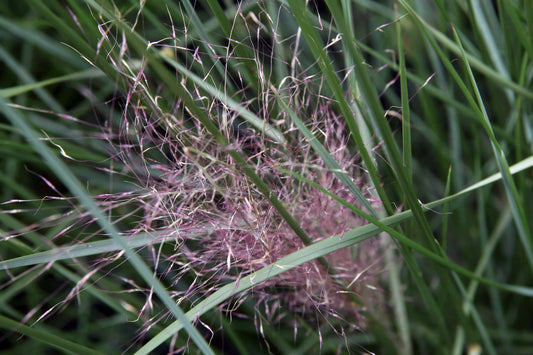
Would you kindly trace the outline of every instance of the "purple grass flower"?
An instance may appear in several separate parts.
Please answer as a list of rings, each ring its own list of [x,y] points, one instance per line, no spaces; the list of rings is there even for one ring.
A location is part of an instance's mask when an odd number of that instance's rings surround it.
[[[136,108],[137,148],[125,140],[123,146],[128,156],[126,163],[134,171],[144,171],[149,174],[138,174],[139,182],[148,192],[139,200],[144,211],[143,230],[176,236],[176,245],[174,254],[154,257],[154,261],[165,259],[164,275],[173,275],[176,286],[184,278],[192,280],[186,290],[175,295],[181,300],[196,299],[199,295],[206,296],[228,282],[237,280],[274,262],[283,257],[304,247],[303,243],[272,206],[268,200],[244,175],[227,152],[227,147],[220,147],[196,121],[183,119],[151,120],[142,108]],[[366,221],[325,194],[282,172],[280,168],[292,170],[319,184],[330,192],[357,206],[361,205],[295,129],[282,117],[288,144],[284,146],[268,141],[261,133],[249,128],[236,128],[236,118],[228,113],[223,130],[234,147],[239,149],[248,157],[248,162],[269,185],[272,192],[284,205],[314,242],[365,225]],[[346,320],[357,327],[364,326],[364,319],[360,312],[364,306],[356,303],[349,297],[350,293],[360,297],[383,269],[382,254],[377,241],[369,240],[354,247],[341,250],[326,256],[329,269],[316,260],[297,267],[265,282],[250,291],[258,302],[258,308],[266,309],[270,319],[281,319],[286,312],[307,316],[321,314]],[[350,147],[342,118],[335,114],[330,102],[321,97],[315,111],[310,113],[293,104],[294,110],[303,117],[309,117],[306,122],[334,158],[377,209],[380,205],[373,198],[357,156]],[[157,150],[158,156],[146,154],[150,149]],[[211,111],[219,112],[225,108],[210,107]]]

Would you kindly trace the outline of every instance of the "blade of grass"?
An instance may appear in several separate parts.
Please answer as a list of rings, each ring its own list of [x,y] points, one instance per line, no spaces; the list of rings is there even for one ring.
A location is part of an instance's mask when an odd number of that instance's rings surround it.
[[[397,35],[399,68],[401,97],[402,131],[402,141],[403,163],[407,171],[407,175],[410,183],[412,183],[412,176],[413,172],[412,163],[411,130],[410,109],[409,96],[407,84],[407,71],[405,61],[402,32],[399,20],[396,24]],[[396,321],[402,344],[402,353],[408,354],[412,354],[412,344],[410,336],[410,329],[408,317],[405,305],[405,298],[400,283],[399,271],[400,263],[394,260],[392,256],[393,252],[391,248],[387,248],[388,259],[391,263],[388,276],[391,286],[392,297]],[[397,6],[395,3],[394,9],[397,18],[399,18]]]
[[[510,80],[504,77],[489,66],[484,63],[473,55],[468,53],[465,53],[466,58],[472,67],[473,68],[490,79],[506,88],[513,90],[514,92],[530,99],[533,99],[533,91],[521,86]],[[456,54],[462,56],[460,48],[444,34],[436,29],[420,18],[417,19],[422,22],[424,27],[428,29],[443,46]],[[408,6],[405,0],[399,0],[405,8],[404,3]]]
[[[74,354],[85,354],[89,355],[104,354],[100,352],[70,341],[62,337],[57,336],[53,334],[24,325],[16,321],[1,315],[0,316],[0,328],[2,328],[17,332],[49,345],[57,349]]]
[[[493,30],[494,26],[492,26],[487,14],[488,8],[481,2],[474,0],[470,0],[468,4],[471,9],[472,17],[472,22],[476,25],[478,30],[477,32],[482,39],[487,49],[487,52],[498,74],[506,80],[511,82],[511,78],[503,59],[500,50],[503,41],[502,37],[496,38],[496,35],[501,34],[501,30],[498,26],[494,32]],[[505,93],[510,101],[514,100],[514,94],[508,88]]]
[[[19,267],[28,266],[56,261],[60,260],[71,259],[122,250],[122,246],[114,240],[100,240],[102,241],[91,242],[80,245],[76,245],[58,248],[47,251],[35,253],[8,260],[0,261],[0,269],[11,269]],[[154,243],[156,244],[175,239],[175,236],[171,236],[162,238],[152,234],[141,234],[123,239],[130,248],[139,248]]]
[[[525,7],[524,11],[525,15],[525,18],[527,22],[527,26],[529,35],[530,36],[526,38],[530,38],[530,37],[533,32],[533,3],[526,1],[524,5]],[[533,60],[533,56],[530,56],[530,60]],[[528,51],[530,54],[531,55],[531,51]]]
[[[443,217],[441,233],[441,242],[440,242],[442,250],[445,252],[447,251],[447,242],[448,226],[449,204],[445,202],[443,210]],[[450,165],[447,177],[445,191],[444,195],[447,196],[450,194],[451,180],[452,169]]]
[[[396,21],[398,49],[398,54],[400,81],[401,98],[402,130],[402,141],[403,163],[406,170],[406,174],[410,182],[412,183],[412,154],[411,131],[410,109],[409,98],[410,100],[407,84],[407,71],[406,67],[402,33],[400,21]],[[395,7],[396,14],[398,11],[396,5]],[[395,15],[399,18],[399,14]]]
[[[14,96],[19,95],[47,86],[59,83],[84,79],[89,79],[105,75],[97,69],[89,69],[77,72],[76,72],[61,76],[24,85],[17,86],[3,89],[0,89],[0,97],[6,98],[10,98]]]
[[[350,103],[351,110],[353,110],[356,121],[361,133],[362,138],[364,142],[371,142],[373,138],[373,133],[370,129],[371,127],[366,123],[362,114],[357,104],[353,103]],[[353,23],[355,22],[352,6],[352,1],[344,0],[342,2],[344,17],[348,23]],[[359,96],[359,86],[357,82],[357,78],[354,72],[350,71],[348,78],[349,86],[356,97]],[[344,68],[354,68],[354,61],[351,55],[347,51],[343,51],[344,63]],[[374,153],[371,149],[369,152],[374,159],[378,156]],[[379,197],[375,196],[377,200]]]
[[[457,33],[453,27],[453,29],[457,44],[461,50],[463,59],[466,65],[471,85],[473,89],[480,110],[483,115],[479,118],[483,121],[483,126],[491,142],[492,147],[497,164],[502,175],[502,179],[511,208],[516,227],[530,266],[533,273],[533,237],[531,234],[528,220],[526,217],[514,180],[511,175],[508,163],[504,153],[495,135],[478,87],[469,63]]]
[[[493,231],[489,237],[476,269],[482,269],[485,262],[486,264],[486,275],[491,278],[494,278],[499,264],[496,258],[490,258],[491,254],[496,248],[497,243],[503,238],[509,225],[513,223],[510,209],[506,208],[497,222]],[[502,337],[503,347],[504,351],[511,349],[512,345],[511,329],[506,321],[507,311],[505,302],[502,299],[498,290],[492,288],[489,291],[493,313],[496,321],[498,332]],[[473,293],[479,284],[472,280],[469,285],[469,291],[471,288]]]

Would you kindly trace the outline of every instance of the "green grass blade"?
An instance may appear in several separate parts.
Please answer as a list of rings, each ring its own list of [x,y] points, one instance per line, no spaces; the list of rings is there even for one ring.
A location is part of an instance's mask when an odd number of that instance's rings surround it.
[[[481,119],[486,132],[491,142],[492,147],[497,164],[502,175],[502,179],[511,208],[516,227],[528,261],[532,272],[533,272],[533,238],[527,217],[521,203],[521,199],[519,195],[513,178],[512,178],[505,154],[501,148],[499,143],[495,136],[493,129],[471,68],[458,36],[454,29],[454,33],[458,45],[462,52],[464,62],[465,62],[470,82],[473,88],[479,109],[482,114]]]
[[[449,211],[449,205],[447,202],[445,205],[444,203],[443,214],[443,219],[441,235],[441,242],[440,242],[442,250],[445,252],[447,251],[447,247],[448,243],[447,239],[448,229],[448,223],[449,217],[448,219]],[[452,168],[450,167],[448,172],[445,190],[445,196],[448,196],[450,193],[451,182]]]
[[[47,251],[35,253],[8,260],[0,261],[0,269],[8,270],[20,267],[52,262],[62,260],[71,259],[122,250],[122,246],[113,240],[100,240],[102,241],[91,242],[80,245],[76,245],[58,248]],[[148,234],[141,234],[126,238],[123,238],[127,244],[129,248],[137,248],[156,243],[163,243],[166,241],[175,239],[175,237],[158,238],[158,235]]]
[[[0,89],[0,97],[6,98],[10,98],[14,96],[19,95],[41,88],[54,84],[77,80],[88,79],[99,77],[103,76],[103,73],[97,69],[89,69],[77,72],[76,72],[61,76],[24,85],[2,89]]]
[[[501,48],[503,40],[502,38],[494,38],[499,32],[494,32],[489,20],[488,20],[484,10],[486,8],[483,3],[475,0],[470,0],[469,4],[472,10],[473,19],[478,28],[478,34],[482,39],[487,49],[487,52],[491,60],[499,75],[508,81],[511,81],[510,75],[502,57],[500,48]],[[460,52],[465,52],[462,48]],[[463,47],[460,44],[459,47]]]
[[[524,5],[525,5],[525,11],[524,9],[525,17],[527,24],[528,32],[530,36],[533,32],[533,3],[526,1]],[[530,60],[533,60],[533,56],[531,56],[530,55]],[[531,55],[531,51],[528,51],[530,54]],[[530,40],[529,43],[531,44]]]
[[[529,99],[533,99],[533,91],[521,86],[510,80],[504,77],[489,66],[484,63],[473,55],[465,52],[465,55],[472,68],[483,74],[488,78],[501,85],[512,90],[516,93],[524,96]],[[418,19],[429,32],[445,47],[457,55],[462,56],[460,48],[444,34],[436,29],[420,18],[418,16]],[[400,0],[400,3],[407,9],[411,7],[404,0]],[[408,11],[413,14],[412,10],[412,9]]]
[[[407,177],[411,183],[413,171],[412,170],[412,154],[411,131],[410,106],[409,100],[410,98],[407,85],[407,71],[406,67],[402,33],[400,21],[396,21],[398,49],[398,55],[401,92],[401,99],[402,107],[401,105],[402,123],[402,141],[403,163],[405,167]]]
[[[1,315],[0,316],[0,328],[2,328],[17,332],[49,345],[54,348],[74,354],[92,355],[103,354],[103,353],[96,351],[53,334],[27,326]]]

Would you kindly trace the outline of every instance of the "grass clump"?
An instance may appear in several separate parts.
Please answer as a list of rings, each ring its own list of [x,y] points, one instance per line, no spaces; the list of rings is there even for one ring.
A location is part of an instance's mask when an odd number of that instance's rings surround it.
[[[6,330],[0,338],[6,351],[41,353],[53,348],[72,353],[401,353],[530,353],[533,345],[525,335],[532,327],[522,315],[531,311],[533,250],[530,221],[531,191],[532,46],[529,40],[533,7],[524,1],[501,0],[494,3],[395,1],[328,1],[166,2],[85,1],[8,3],[0,16],[2,75],[0,136],[3,155],[0,225],[1,264],[0,326]]]

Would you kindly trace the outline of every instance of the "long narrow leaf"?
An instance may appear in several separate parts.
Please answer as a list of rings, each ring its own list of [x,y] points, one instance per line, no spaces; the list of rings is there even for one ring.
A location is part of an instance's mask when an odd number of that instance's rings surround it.
[[[511,208],[516,227],[530,266],[533,273],[533,238],[525,212],[520,202],[521,200],[515,182],[511,175],[508,163],[504,153],[498,141],[495,136],[493,129],[475,79],[457,33],[454,29],[454,33],[457,42],[460,49],[468,71],[468,75],[475,94],[476,100],[482,114],[483,126],[491,142],[494,156],[500,171],[505,189]]]
[[[20,333],[44,343],[48,344],[54,348],[74,354],[93,355],[97,355],[104,354],[100,352],[70,341],[62,337],[54,335],[49,332],[45,332],[23,324],[21,324],[14,320],[8,318],[0,314],[0,328],[6,329]]]

